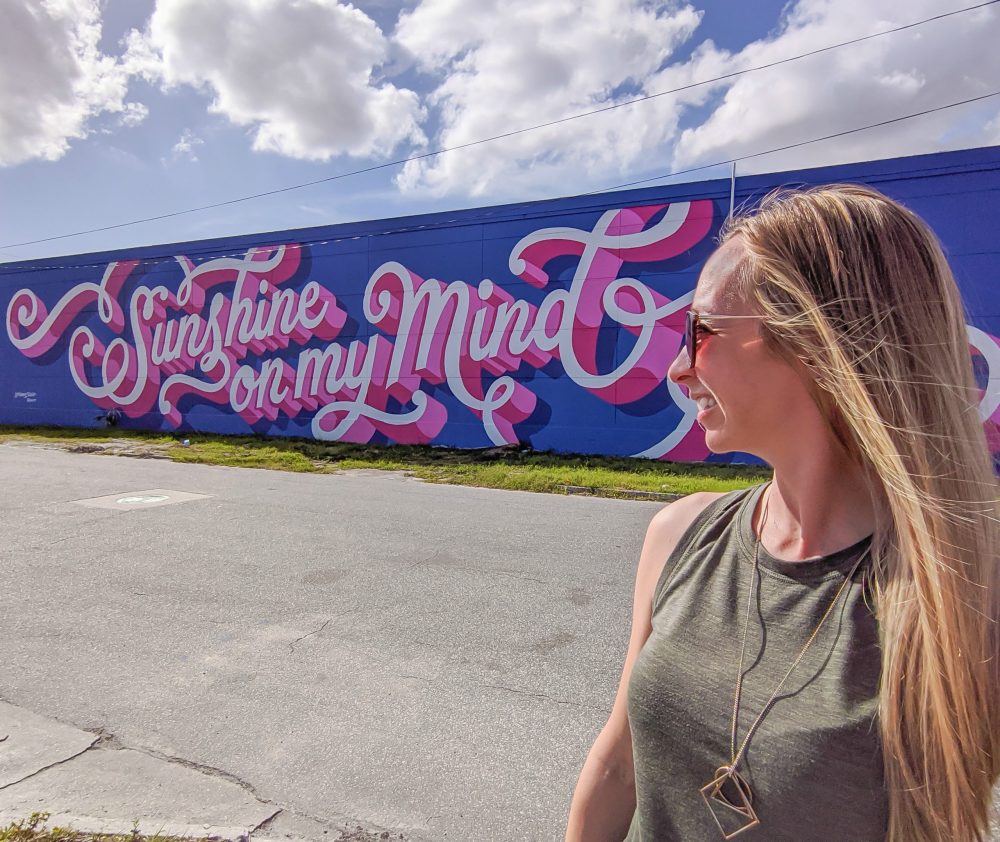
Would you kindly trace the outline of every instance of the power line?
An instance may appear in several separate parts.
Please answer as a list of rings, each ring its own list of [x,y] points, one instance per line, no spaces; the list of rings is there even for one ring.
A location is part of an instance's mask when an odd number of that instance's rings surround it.
[[[661,180],[680,175],[729,164],[832,139],[926,115],[948,109],[999,96],[1000,90],[987,94],[871,124],[795,143],[690,168],[604,188],[586,193],[581,195],[592,195]]]
[[[1000,95],[1000,90],[988,94],[961,101],[824,136],[753,153],[738,157],[625,183],[571,196],[550,197],[544,201],[553,201],[580,196],[595,196],[606,192],[656,181],[766,155],[823,141],[922,116],[939,111],[983,100]],[[298,240],[296,246],[318,245],[358,238],[358,233],[351,233],[341,237],[326,237],[315,240]],[[410,227],[372,232],[373,236],[424,230],[428,225],[422,224]],[[150,265],[175,257],[171,252],[142,258],[141,265]],[[200,252],[187,251],[186,255],[190,257],[202,254],[211,254],[217,257],[222,256],[242,257],[243,252],[238,252],[228,255],[220,255],[217,246]],[[478,213],[480,222],[484,213],[490,214],[490,209],[481,208],[458,211],[464,215]],[[19,268],[16,272],[41,270],[54,267],[38,265],[27,269]],[[87,266],[98,266],[103,264],[73,264],[54,268],[79,268]],[[9,274],[0,267],[0,275]],[[995,170],[995,165],[987,169]]]
[[[996,4],[999,0],[987,0],[975,5],[929,17],[922,20],[819,48],[797,55],[692,83],[665,91],[646,95],[581,113],[453,146],[442,148],[371,166],[297,184],[223,201],[95,228],[25,242],[3,245],[0,249],[38,244],[116,229],[222,207],[279,194],[393,167],[472,147],[576,120],[733,78],[749,73],[767,69],[840,48],[909,29],[946,18]],[[706,168],[710,165],[670,174],[675,175]],[[964,103],[955,103],[945,108]],[[634,184],[656,179],[647,179]],[[754,157],[768,153],[757,153]]]

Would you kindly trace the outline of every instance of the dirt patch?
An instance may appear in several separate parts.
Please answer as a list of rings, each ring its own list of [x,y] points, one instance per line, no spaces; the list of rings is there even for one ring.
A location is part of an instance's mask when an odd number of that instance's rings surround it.
[[[93,453],[106,455],[125,456],[140,458],[169,459],[168,452],[173,445],[169,444],[156,444],[126,439],[115,439],[108,442],[53,442],[51,446],[74,453]]]
[[[382,840],[398,839],[402,840],[405,838],[402,833],[397,836],[391,835],[388,831],[384,831],[379,834],[374,834],[366,831],[359,826],[356,830],[346,832],[338,838],[335,842],[382,842]]]
[[[406,471],[387,470],[372,468],[350,468],[343,470],[338,470],[337,473],[342,476],[362,476],[381,477],[419,481],[419,478],[415,477],[410,473]],[[325,465],[330,463],[321,463]],[[333,467],[336,467],[335,462]]]
[[[154,443],[133,439],[114,439],[107,441],[83,441],[71,439],[66,440],[33,438],[22,440],[12,439],[3,443],[7,446],[52,449],[75,453],[123,456],[138,458],[169,459],[169,450],[176,445],[169,443]]]

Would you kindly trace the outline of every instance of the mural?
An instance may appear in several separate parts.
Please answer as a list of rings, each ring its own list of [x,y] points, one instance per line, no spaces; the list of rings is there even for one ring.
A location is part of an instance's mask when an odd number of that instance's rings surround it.
[[[92,426],[109,417],[128,427],[307,436],[325,440],[480,447],[525,442],[536,448],[639,456],[676,460],[755,461],[739,454],[711,455],[695,422],[696,407],[664,375],[679,346],[695,280],[728,207],[727,184],[714,184],[716,194],[686,185],[655,201],[637,202],[652,191],[591,198],[426,217],[269,235],[267,241],[193,243],[164,255],[165,249],[0,266],[0,292],[6,300],[6,344],[0,351],[0,419],[5,423]],[[981,413],[995,451],[1000,453],[1000,389],[988,373],[1000,374],[998,341],[988,330],[969,324],[970,347],[982,377]],[[812,181],[833,181],[812,170]]]

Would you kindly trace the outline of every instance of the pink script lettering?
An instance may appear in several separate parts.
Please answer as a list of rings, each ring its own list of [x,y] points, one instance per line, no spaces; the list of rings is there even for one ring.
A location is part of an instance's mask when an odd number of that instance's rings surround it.
[[[538,400],[528,385],[514,376],[524,365],[538,369],[556,360],[571,381],[609,404],[637,401],[661,384],[682,330],[685,299],[669,300],[635,278],[621,276],[622,265],[665,260],[688,251],[708,234],[712,223],[712,202],[696,201],[606,211],[591,230],[549,227],[522,238],[509,255],[510,274],[537,288],[550,286],[546,267],[557,257],[574,256],[577,266],[567,287],[550,289],[538,305],[516,297],[489,278],[472,284],[423,278],[396,261],[385,262],[370,276],[363,295],[364,317],[382,333],[367,341],[336,342],[349,316],[331,292],[315,279],[296,290],[287,286],[301,268],[301,248],[293,244],[250,248],[243,257],[210,259],[197,265],[185,256],[175,258],[184,276],[175,290],[133,282],[131,294],[123,293],[139,262],[120,261],[109,264],[100,282],[76,284],[49,310],[31,289],[21,289],[9,302],[6,322],[9,339],[26,357],[39,358],[68,335],[69,367],[76,386],[96,405],[136,419],[156,410],[173,426],[183,423],[185,401],[208,402],[236,413],[249,424],[306,415],[316,438],[366,442],[379,432],[400,443],[432,442],[448,421],[445,407],[424,391],[425,383],[443,386],[480,420],[489,439],[496,444],[517,442],[516,425],[533,415]],[[608,370],[601,370],[598,351],[601,332],[609,327],[631,337],[621,360]],[[95,307],[99,324],[87,312]]]

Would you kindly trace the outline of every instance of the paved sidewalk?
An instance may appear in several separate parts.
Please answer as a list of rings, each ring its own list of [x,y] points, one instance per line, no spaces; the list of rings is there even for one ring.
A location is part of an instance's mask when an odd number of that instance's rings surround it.
[[[49,812],[48,826],[71,826],[80,831],[96,833],[129,833],[136,825],[142,834],[165,834],[195,838],[210,836],[259,842],[326,839],[335,842],[345,840],[405,839],[404,835],[346,822],[336,825],[302,817],[256,797],[248,786],[221,772],[119,745],[113,737],[79,729],[0,701],[0,827],[26,819],[34,812]]]

